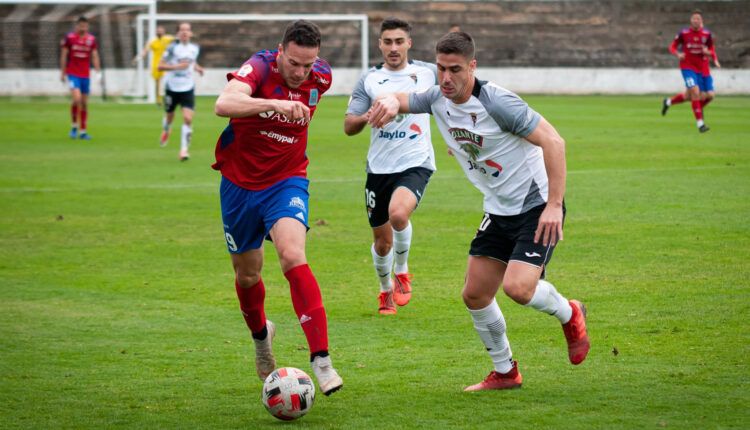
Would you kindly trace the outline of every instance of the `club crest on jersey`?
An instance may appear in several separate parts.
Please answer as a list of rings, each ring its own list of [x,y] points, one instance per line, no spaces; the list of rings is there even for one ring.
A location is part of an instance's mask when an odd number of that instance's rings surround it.
[[[318,92],[317,88],[313,88],[312,90],[311,88],[308,104],[308,106],[312,107],[317,105],[318,99]]]
[[[252,73],[253,69],[253,67],[249,64],[245,64],[238,70],[237,75],[241,77],[245,77],[251,73]]]
[[[414,82],[416,85],[418,82],[418,78],[416,74],[414,73],[410,74],[409,76]]]
[[[473,126],[476,126],[477,122],[477,114],[475,113],[470,113],[470,116],[473,123]]]
[[[477,134],[465,129],[459,128],[450,128],[448,131],[455,140],[460,143],[463,142],[468,142],[473,144],[479,147],[483,147],[483,136]]]
[[[306,209],[304,201],[300,198],[296,196],[290,200],[289,205],[291,207],[295,207],[301,210],[305,211]]]
[[[454,139],[459,145],[462,150],[473,160],[476,160],[479,154],[480,149],[483,144],[483,137],[465,129],[455,128],[450,128],[449,132]]]

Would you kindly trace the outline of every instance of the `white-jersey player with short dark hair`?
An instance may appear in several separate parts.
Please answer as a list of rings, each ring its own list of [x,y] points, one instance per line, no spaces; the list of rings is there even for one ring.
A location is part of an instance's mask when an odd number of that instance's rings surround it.
[[[372,128],[370,144],[367,159],[367,180],[365,188],[366,207],[370,224],[373,230],[374,242],[371,249],[375,269],[380,281],[379,312],[386,315],[396,313],[396,305],[403,306],[409,302],[411,295],[411,275],[408,268],[408,258],[412,234],[410,216],[419,204],[431,176],[436,169],[431,141],[429,114],[403,114],[382,128]],[[369,70],[357,83],[350,100],[344,126],[347,135],[353,135],[362,131],[368,120],[370,107],[378,96],[398,92],[409,92],[426,90],[436,84],[436,69],[434,65],[408,59],[408,51],[411,46],[410,32],[412,27],[405,21],[395,18],[388,18],[382,22],[379,46],[384,58],[384,63]]]
[[[466,32],[453,32],[441,37],[436,46],[439,85],[419,93],[400,93],[383,97],[373,105],[369,120],[375,127],[384,125],[400,112],[431,113],[435,118],[441,133],[472,184],[483,193],[485,213],[470,247],[463,297],[476,329],[494,364],[494,370],[480,383],[467,387],[467,391],[516,388],[521,386],[522,378],[511,352],[504,317],[494,297],[502,283],[504,293],[516,302],[556,317],[562,325],[571,364],[579,364],[585,359],[590,347],[585,320],[585,307],[578,301],[565,299],[544,277],[544,270],[562,233],[566,168],[565,161],[565,143],[553,126],[516,95],[496,85],[475,79],[474,41]]]
[[[183,117],[183,123],[181,131],[181,144],[179,158],[183,162],[189,159],[189,148],[192,132],[192,121],[194,113],[195,100],[194,93],[194,71],[203,74],[203,69],[197,62],[200,50],[198,45],[190,41],[193,34],[189,23],[182,23],[178,25],[177,40],[168,46],[159,64],[158,69],[166,72],[165,77],[165,90],[164,105],[166,114],[163,120],[163,128],[160,140],[161,147],[167,146],[176,107],[180,104]]]

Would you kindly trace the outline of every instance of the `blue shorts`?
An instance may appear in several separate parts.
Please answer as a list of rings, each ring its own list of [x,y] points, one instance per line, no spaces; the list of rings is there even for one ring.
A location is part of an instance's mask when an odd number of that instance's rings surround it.
[[[82,94],[89,94],[90,90],[90,78],[84,78],[71,75],[67,75],[70,90],[76,89],[80,90]]]
[[[701,92],[707,92],[714,91],[713,80],[712,75],[703,75],[692,70],[686,69],[681,69],[682,74],[685,84],[687,88],[691,88],[697,85]]]
[[[274,224],[280,219],[287,217],[296,219],[302,223],[309,229],[308,222],[308,203],[309,195],[308,190],[309,180],[299,177],[294,177],[280,181],[261,191],[251,191],[238,186],[222,176],[220,188],[220,195],[223,225],[228,249],[230,253],[238,254],[261,247],[264,239],[270,239],[269,233]]]

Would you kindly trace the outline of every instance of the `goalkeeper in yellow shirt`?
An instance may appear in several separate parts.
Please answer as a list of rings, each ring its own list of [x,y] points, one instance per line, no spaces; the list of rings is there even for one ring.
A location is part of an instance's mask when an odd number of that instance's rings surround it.
[[[156,37],[148,42],[143,49],[133,60],[133,64],[136,64],[139,58],[145,58],[150,50],[153,53],[151,63],[151,77],[155,80],[157,99],[157,104],[161,105],[162,101],[162,97],[160,89],[160,81],[164,73],[165,72],[159,70],[158,66],[166,49],[174,40],[174,36],[166,34],[166,30],[162,25],[156,27]]]

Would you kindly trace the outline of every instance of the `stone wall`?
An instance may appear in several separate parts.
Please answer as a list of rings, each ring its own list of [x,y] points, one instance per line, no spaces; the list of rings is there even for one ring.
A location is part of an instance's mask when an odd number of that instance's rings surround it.
[[[716,35],[718,54],[724,68],[750,68],[750,1],[464,1],[460,2],[384,1],[164,1],[158,3],[159,13],[338,13],[367,14],[370,20],[370,64],[377,64],[382,60],[376,46],[380,23],[385,17],[396,16],[410,21],[414,25],[412,58],[434,59],[434,43],[454,22],[477,39],[479,65],[485,67],[526,67],[671,68],[676,66],[676,59],[668,54],[667,47],[676,33],[688,24],[690,12],[695,7],[703,9],[706,24]],[[86,14],[92,17],[92,30],[102,41],[102,55],[109,67],[130,67],[129,60],[136,51],[133,16],[140,11],[134,7],[52,6],[46,5],[36,6],[0,5],[0,68],[49,68],[57,65],[57,40],[69,29],[77,15]],[[218,23],[195,22],[193,26],[197,41],[202,45],[201,63],[209,67],[237,66],[256,50],[276,47],[287,22],[233,22]],[[321,55],[337,67],[358,67],[360,55],[358,23],[320,23],[324,38]],[[168,29],[173,32],[176,22],[166,22]]]

